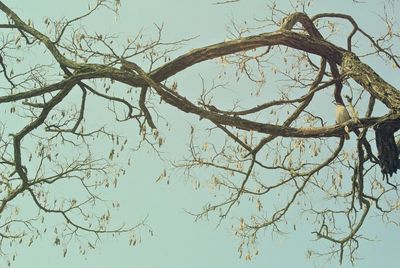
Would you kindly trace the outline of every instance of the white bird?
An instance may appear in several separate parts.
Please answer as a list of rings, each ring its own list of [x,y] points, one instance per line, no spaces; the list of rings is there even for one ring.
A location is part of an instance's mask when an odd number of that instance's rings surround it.
[[[337,124],[341,124],[346,122],[351,119],[351,118],[344,104],[340,103],[336,103],[336,109],[335,113],[336,121]],[[350,137],[349,136],[348,129],[346,129],[347,125],[345,128],[345,134],[344,136],[347,141]]]

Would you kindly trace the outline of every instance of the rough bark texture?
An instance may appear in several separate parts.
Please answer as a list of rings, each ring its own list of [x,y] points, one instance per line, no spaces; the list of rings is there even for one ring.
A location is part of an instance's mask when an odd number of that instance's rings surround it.
[[[342,70],[352,78],[358,83],[366,90],[377,99],[383,102],[394,113],[400,113],[400,92],[395,88],[380,77],[371,67],[364,63],[360,61],[356,55],[348,52],[343,54],[342,66]]]

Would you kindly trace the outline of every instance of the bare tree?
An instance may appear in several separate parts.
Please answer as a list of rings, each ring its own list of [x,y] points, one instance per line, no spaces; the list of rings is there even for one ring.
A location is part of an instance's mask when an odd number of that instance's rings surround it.
[[[129,233],[132,245],[136,243],[135,229],[147,227],[144,220],[133,226],[116,225],[111,220],[111,209],[118,207],[118,203],[102,200],[98,193],[100,188],[115,186],[127,167],[118,167],[113,164],[116,158],[123,157],[129,138],[87,118],[90,105],[105,105],[115,116],[116,122],[136,122],[140,141],[135,149],[148,145],[157,154],[164,141],[159,121],[167,120],[160,111],[165,103],[208,123],[206,130],[193,126],[188,130],[189,154],[181,162],[171,162],[171,169],[181,169],[183,174],[200,182],[205,179],[195,173],[199,168],[214,172],[209,179],[219,193],[205,205],[203,211],[193,214],[199,219],[214,213],[222,220],[238,205],[254,203],[254,210],[239,220],[236,233],[242,240],[238,251],[247,259],[258,253],[255,244],[261,229],[279,233],[286,229],[294,212],[313,221],[315,238],[329,241],[333,247],[327,252],[308,252],[336,257],[342,262],[345,255],[353,262],[362,235],[360,228],[372,210],[388,222],[399,224],[394,212],[398,210],[398,183],[392,175],[399,169],[399,154],[393,134],[400,128],[400,92],[363,61],[363,57],[377,57],[398,71],[400,67],[398,46],[400,33],[394,31],[396,24],[387,13],[382,17],[385,32],[379,37],[372,36],[349,15],[336,13],[306,14],[306,1],[298,7],[301,12],[285,13],[275,4],[269,6],[270,15],[253,23],[258,26],[240,25],[232,21],[228,39],[224,42],[198,48],[172,59],[177,49],[191,38],[166,43],[162,38],[163,26],[157,26],[157,38],[147,40],[140,31],[123,43],[115,36],[99,34],[75,25],[102,6],[118,12],[119,1],[99,0],[87,13],[74,19],[54,21],[45,17],[46,29],[39,31],[32,21],[26,21],[0,1],[0,9],[7,19],[0,26],[2,33],[0,58],[2,81],[1,107],[5,107],[11,125],[4,120],[1,126],[0,242],[30,243],[46,231],[46,218],[59,217],[64,218],[64,227],[56,231],[55,243],[81,236],[93,246],[102,234]],[[169,79],[193,65],[214,59],[222,70],[210,87],[202,77],[202,91],[197,97],[188,98],[191,89],[181,88],[179,81]],[[341,124],[331,124],[320,108],[321,103],[332,101],[343,104],[343,92],[347,92],[348,107],[354,118]],[[226,72],[234,70],[237,81],[246,79],[254,85],[240,94],[240,99],[222,100],[218,92],[230,79]],[[34,58],[28,63],[18,64],[32,52],[45,48],[46,58]],[[19,213],[21,200],[32,200],[34,213]],[[343,36],[337,31],[336,23],[346,24],[345,48],[337,45]],[[387,114],[378,117],[373,115],[377,102],[384,105]],[[345,134],[353,133],[350,150],[344,150]],[[104,157],[96,150],[98,143],[109,148],[109,154]],[[81,190],[67,194],[61,190],[72,185],[79,186]],[[261,97],[264,90],[273,91],[268,100]],[[395,9],[396,2],[388,2],[388,12]],[[267,79],[276,79],[275,88],[270,88]],[[169,177],[166,169],[158,179]],[[243,96],[248,96],[252,101],[245,101]]]

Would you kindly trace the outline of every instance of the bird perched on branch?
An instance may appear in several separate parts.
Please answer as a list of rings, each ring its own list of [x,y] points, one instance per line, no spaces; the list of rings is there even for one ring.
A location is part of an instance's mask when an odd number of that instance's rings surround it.
[[[351,118],[344,104],[336,102],[335,104],[336,106],[335,115],[337,124],[341,124],[346,122],[351,119]],[[347,126],[345,126],[345,132],[344,136],[346,140],[350,139],[349,134],[349,132]]]

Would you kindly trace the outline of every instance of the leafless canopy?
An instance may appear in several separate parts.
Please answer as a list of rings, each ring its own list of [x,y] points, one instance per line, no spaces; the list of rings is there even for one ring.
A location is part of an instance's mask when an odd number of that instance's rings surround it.
[[[2,78],[0,103],[7,115],[0,126],[1,179],[0,186],[0,240],[3,251],[8,249],[4,241],[30,243],[46,231],[45,221],[50,217],[62,217],[65,225],[62,230],[56,230],[55,244],[85,234],[91,246],[102,233],[129,233],[135,245],[135,228],[147,228],[143,221],[134,226],[119,226],[111,221],[110,210],[118,206],[117,202],[108,203],[98,195],[98,189],[115,185],[127,167],[115,167],[113,162],[131,142],[128,138],[97,123],[89,113],[92,105],[105,105],[120,123],[137,123],[138,134],[142,139],[135,149],[150,145],[157,154],[166,134],[159,122],[165,120],[160,111],[167,104],[202,121],[206,129],[193,126],[187,131],[189,146],[188,155],[181,161],[171,163],[171,168],[202,184],[207,179],[197,174],[197,169],[205,169],[212,175],[208,178],[217,194],[194,216],[200,218],[218,214],[221,221],[233,210],[254,203],[254,211],[247,211],[239,221],[235,234],[243,239],[238,251],[247,259],[258,253],[255,244],[261,230],[284,232],[294,214],[299,213],[313,225],[315,238],[329,241],[332,247],[326,252],[309,252],[353,260],[362,235],[360,228],[372,210],[385,221],[399,223],[394,212],[399,208],[397,180],[381,174],[375,146],[373,127],[384,125],[394,132],[400,128],[400,92],[360,59],[366,56],[382,59],[398,71],[400,67],[398,46],[400,37],[387,17],[382,20],[388,25],[386,34],[376,38],[360,27],[352,17],[344,14],[326,13],[310,16],[303,12],[286,14],[273,5],[269,7],[270,17],[256,21],[260,27],[231,25],[229,38],[224,42],[198,48],[175,58],[171,58],[186,40],[165,43],[162,38],[163,27],[158,27],[156,39],[145,39],[140,31],[123,43],[114,36],[96,34],[75,25],[98,8],[119,9],[118,2],[99,1],[85,15],[69,20],[54,21],[45,17],[45,28],[41,31],[0,1],[0,9],[6,19],[1,22],[0,70]],[[174,76],[198,63],[213,60],[221,71],[210,85],[203,77],[199,96],[193,98],[193,88],[182,88]],[[333,100],[333,90],[340,96],[351,91],[349,99],[361,115],[344,124],[336,125],[320,111],[320,103]],[[242,88],[239,95],[230,102],[217,96],[228,87],[224,81],[232,82],[227,73],[234,70],[238,85],[244,80],[252,84],[252,88]],[[346,23],[350,32],[345,38],[345,47],[334,44],[336,31],[335,23]],[[104,144],[104,139],[109,141],[107,157],[102,157],[95,144]],[[347,146],[343,138],[344,131],[354,131],[358,133]],[[386,107],[386,115],[373,117],[377,103]],[[32,57],[31,52],[45,48],[45,56],[41,59]],[[67,194],[62,190],[77,185],[81,190]],[[168,177],[170,171],[164,171],[159,180]],[[271,88],[268,81],[273,79],[277,82]],[[20,213],[28,205],[30,213]],[[361,49],[356,44],[361,40],[364,45]]]

